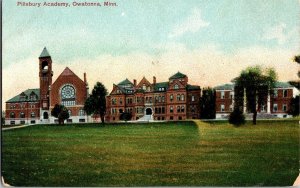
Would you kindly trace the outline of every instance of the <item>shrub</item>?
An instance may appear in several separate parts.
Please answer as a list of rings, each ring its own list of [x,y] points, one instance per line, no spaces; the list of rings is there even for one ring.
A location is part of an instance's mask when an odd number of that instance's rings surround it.
[[[235,109],[234,109],[233,113],[232,111],[229,117],[229,123],[234,125],[239,126],[243,124],[245,124],[245,117],[242,111],[237,108]]]
[[[119,118],[121,120],[127,121],[131,120],[132,116],[132,114],[127,112],[125,112],[121,114]]]

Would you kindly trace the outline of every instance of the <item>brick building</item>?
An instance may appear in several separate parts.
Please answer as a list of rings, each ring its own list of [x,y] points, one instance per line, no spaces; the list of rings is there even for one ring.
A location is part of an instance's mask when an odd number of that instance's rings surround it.
[[[88,85],[86,79],[86,74],[84,74],[84,80],[82,80],[67,67],[65,69],[58,77],[52,85],[52,78],[53,74],[52,67],[52,58],[45,47],[39,57],[39,79],[40,87],[36,89],[29,89],[12,98],[6,102],[6,111],[5,118],[6,124],[16,124],[39,123],[53,123],[57,121],[55,118],[50,115],[52,110],[56,104],[63,104],[68,108],[70,117],[66,122],[87,122],[87,117],[83,110],[84,103],[88,95]]]
[[[290,108],[290,103],[292,98],[299,94],[299,90],[294,87],[288,83],[282,82],[276,82],[273,91],[274,94],[272,96],[268,96],[265,101],[258,113],[259,115],[267,117],[279,117],[283,118],[284,117],[289,117],[288,113],[287,113]],[[216,118],[227,118],[229,114],[233,111],[234,105],[234,84],[224,84],[226,85],[221,85],[214,88],[216,91]],[[247,113],[246,105],[244,103],[244,113]]]
[[[200,114],[199,107],[199,101],[201,94],[200,86],[196,86],[188,84],[188,77],[179,72],[169,78],[169,82],[156,82],[156,77],[153,77],[153,80],[151,84],[144,76],[138,84],[136,80],[132,82],[126,79],[118,84],[114,84],[111,93],[107,96],[106,101],[107,106],[106,121],[112,122],[113,121],[119,121],[120,114],[124,112],[128,112],[132,114],[132,120],[146,121],[153,120],[182,120],[199,118]]]

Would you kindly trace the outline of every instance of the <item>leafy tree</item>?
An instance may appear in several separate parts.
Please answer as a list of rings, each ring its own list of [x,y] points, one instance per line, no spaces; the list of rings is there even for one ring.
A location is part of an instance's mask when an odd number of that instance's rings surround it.
[[[243,124],[245,124],[245,117],[243,113],[243,111],[238,108],[235,108],[233,112],[231,112],[231,114],[229,116],[229,123],[234,125],[239,126]]]
[[[84,109],[88,115],[95,114],[95,115],[99,115],[101,119],[101,122],[104,123],[104,118],[106,110],[106,95],[108,94],[107,90],[103,84],[99,82],[97,82],[92,91],[91,95],[89,96],[85,102]]]
[[[53,116],[57,118],[58,118],[59,124],[64,124],[64,120],[68,119],[69,117],[68,109],[63,105],[57,104],[56,104],[54,108],[52,109],[51,114]]]
[[[299,116],[299,112],[300,113],[299,111],[300,109],[299,110],[300,105],[299,107],[300,102],[299,95],[293,98],[292,99],[290,103],[290,108],[288,112],[288,113],[294,116]]]
[[[295,81],[289,81],[290,84],[294,86],[298,89],[300,89],[300,83],[299,79],[297,80]],[[294,57],[293,61],[298,63],[299,65],[300,63],[300,55],[298,55]],[[299,69],[297,74],[299,76],[297,77],[300,78],[300,70]]]
[[[215,119],[215,114],[216,116],[215,109],[215,100],[216,96],[215,95],[215,91],[211,88],[208,87],[203,89],[202,97],[200,99],[200,118],[203,119]]]
[[[125,112],[121,114],[119,118],[120,120],[124,120],[125,122],[131,120],[132,116],[132,114],[127,112]]]
[[[235,108],[239,108],[240,110],[241,101],[245,101],[244,96],[246,96],[246,105],[249,112],[253,114],[253,124],[256,124],[257,113],[261,108],[261,107],[267,99],[268,94],[272,94],[270,92],[274,86],[277,79],[277,75],[274,69],[272,68],[263,69],[259,66],[255,66],[253,67],[249,67],[242,71],[238,78],[234,79],[236,87],[236,92],[235,99],[237,100]]]

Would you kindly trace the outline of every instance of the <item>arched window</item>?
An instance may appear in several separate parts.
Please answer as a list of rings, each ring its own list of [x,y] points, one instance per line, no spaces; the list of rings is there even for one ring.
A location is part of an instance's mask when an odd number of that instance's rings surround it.
[[[184,112],[185,107],[183,106],[181,106],[181,112]]]
[[[180,94],[177,94],[177,101],[180,101]]]
[[[35,113],[33,112],[31,112],[31,118],[35,118]]]
[[[180,111],[180,106],[177,106],[177,113],[181,112]]]
[[[175,84],[174,87],[174,89],[179,89],[179,88],[178,84]]]
[[[20,118],[25,118],[25,113],[23,112],[20,113]]]
[[[61,90],[61,96],[62,104],[65,106],[74,106],[75,104],[75,97],[76,95],[74,87],[72,85],[66,84],[68,85],[64,85]]]
[[[13,112],[10,113],[10,118],[15,118],[15,113]]]
[[[170,97],[170,101],[173,101],[173,94],[171,94]]]
[[[181,100],[184,101],[185,99],[184,94],[181,95]]]

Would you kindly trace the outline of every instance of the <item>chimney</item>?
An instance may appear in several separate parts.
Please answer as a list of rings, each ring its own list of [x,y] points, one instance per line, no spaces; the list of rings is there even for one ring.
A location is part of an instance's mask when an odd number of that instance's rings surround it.
[[[155,86],[156,82],[156,78],[157,77],[153,76],[153,83]]]
[[[136,87],[137,83],[136,79],[133,80],[134,84],[134,87]]]
[[[84,71],[84,82],[87,83],[86,77],[86,73]]]

